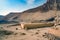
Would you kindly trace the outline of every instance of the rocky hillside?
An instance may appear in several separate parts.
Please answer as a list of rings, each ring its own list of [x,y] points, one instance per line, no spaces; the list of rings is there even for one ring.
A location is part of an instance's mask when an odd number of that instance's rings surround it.
[[[13,20],[18,20],[20,22],[31,22],[35,21],[48,20],[51,18],[54,18],[55,17],[55,13],[54,8],[55,7],[54,4],[55,0],[51,0],[47,0],[47,2],[41,6],[37,7],[38,8],[29,9],[21,13],[12,13],[8,14],[5,18],[8,20],[12,21]],[[60,11],[60,0],[56,0],[57,1],[56,4],[57,2],[57,6],[56,9],[57,7],[57,12],[59,15]]]
[[[1,20],[5,17],[3,15],[0,15],[0,20]]]
[[[47,3],[43,4],[43,5],[36,8],[30,9],[23,12],[22,13],[19,17],[18,19],[21,19],[19,20],[27,22],[36,21],[47,20],[54,17],[55,16],[54,5],[54,1],[56,0],[48,0]],[[57,10],[58,15],[60,12],[59,13],[60,9],[60,0],[57,0],[56,4],[57,2],[57,8],[56,6]]]
[[[13,12],[9,13],[9,14],[5,16],[3,20],[14,21],[18,21],[16,20],[20,14],[20,11],[19,13],[15,12]]]

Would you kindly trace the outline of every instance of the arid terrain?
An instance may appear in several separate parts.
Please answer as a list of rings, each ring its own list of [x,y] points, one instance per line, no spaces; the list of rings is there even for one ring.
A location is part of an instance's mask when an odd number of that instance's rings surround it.
[[[57,7],[54,6],[54,0],[48,0],[46,3],[41,6],[34,8],[26,10],[23,12],[12,12],[5,16],[3,16],[5,17],[1,19],[3,20],[0,20],[0,40],[60,40],[60,4],[60,0],[57,0],[56,4],[57,2]],[[55,22],[56,15],[54,14],[57,13],[59,18],[58,17],[59,22],[58,20],[59,24],[59,25],[55,26],[57,27],[55,29],[54,26],[48,27],[50,26],[43,27],[32,29],[33,28],[26,30],[27,29],[22,29],[21,27],[21,23],[23,23],[23,22],[28,24],[29,23],[33,24],[29,26],[29,27],[34,27],[32,28],[36,27],[36,23],[41,23],[42,22],[47,24],[49,22]],[[34,24],[31,23],[35,23],[34,26],[31,26]],[[56,11],[55,9],[56,7]],[[39,26],[38,24],[37,26]],[[16,23],[17,23],[17,24],[16,25]]]
[[[55,40],[53,39],[58,40],[60,40],[60,25],[56,27],[58,28],[54,29],[53,27],[46,27],[42,28],[32,29],[25,30],[20,28],[20,24],[19,26],[8,26],[10,27],[6,26],[9,24],[4,24],[5,27],[1,27],[0,34],[0,40]],[[1,26],[3,26],[2,24]]]

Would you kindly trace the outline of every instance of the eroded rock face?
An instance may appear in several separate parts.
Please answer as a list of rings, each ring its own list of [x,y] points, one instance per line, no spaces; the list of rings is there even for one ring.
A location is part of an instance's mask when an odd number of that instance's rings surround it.
[[[52,10],[54,9],[54,4],[55,0],[47,0],[47,3],[43,5],[41,9],[43,10],[41,11],[45,11]],[[57,6],[57,10],[60,10],[60,0],[56,0]]]

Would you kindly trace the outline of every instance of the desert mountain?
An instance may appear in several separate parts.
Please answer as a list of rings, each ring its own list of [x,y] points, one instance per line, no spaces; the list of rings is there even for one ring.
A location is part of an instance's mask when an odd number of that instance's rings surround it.
[[[15,21],[13,20],[17,21],[17,19],[20,14],[20,11],[19,13],[15,12],[13,12],[9,13],[9,14],[5,16],[3,20],[11,21]]]
[[[5,17],[3,15],[0,15],[0,20],[1,20]]]
[[[41,6],[35,8],[29,9],[25,11],[20,13],[21,12],[17,13],[13,12],[7,15],[4,19],[11,21],[16,21],[16,20],[20,22],[31,22],[36,21],[47,20],[51,18],[54,18],[55,16],[55,12],[54,8],[55,8],[54,4],[55,0],[47,0],[47,2]],[[56,9],[57,7],[57,12],[60,16],[59,12],[60,14],[60,0],[56,0],[57,2],[56,1],[57,5]]]

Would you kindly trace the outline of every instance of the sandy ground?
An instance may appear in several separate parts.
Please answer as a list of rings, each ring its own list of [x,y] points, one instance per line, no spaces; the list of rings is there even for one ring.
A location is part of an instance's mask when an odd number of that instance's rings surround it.
[[[49,36],[45,37],[44,37],[46,33],[49,33],[56,36],[60,37],[60,27],[58,25],[57,27],[58,29],[57,30],[52,28],[53,27],[48,27],[42,28],[32,29],[28,30],[20,29],[20,26],[13,26],[9,27],[4,27],[5,30],[13,31],[15,34],[11,35],[8,35],[3,38],[3,40],[50,40],[50,38],[46,38]],[[15,29],[18,28],[18,30]]]

